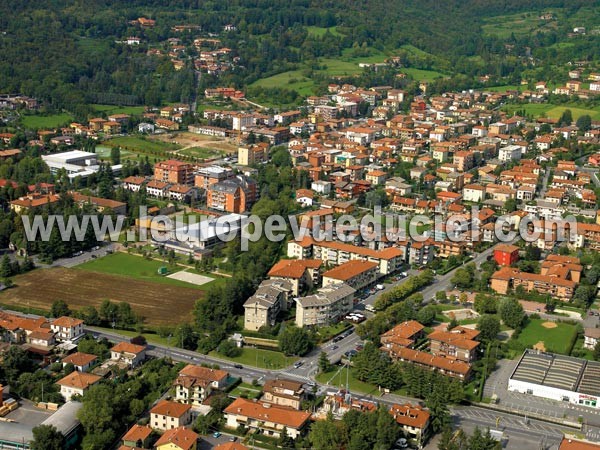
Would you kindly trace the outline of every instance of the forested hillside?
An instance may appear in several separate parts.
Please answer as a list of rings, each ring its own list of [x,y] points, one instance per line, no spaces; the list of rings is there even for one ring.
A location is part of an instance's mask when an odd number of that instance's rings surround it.
[[[39,98],[55,108],[67,108],[79,116],[86,115],[88,103],[155,104],[190,100],[194,92],[194,71],[191,63],[177,71],[167,59],[147,54],[147,50],[173,36],[179,36],[188,47],[198,34],[216,36],[239,57],[239,65],[225,76],[225,82],[241,87],[268,76],[295,69],[320,70],[320,58],[338,58],[342,56],[399,55],[405,66],[438,70],[449,74],[460,73],[472,77],[485,74],[520,79],[520,72],[527,69],[521,57],[527,53],[541,60],[540,68],[574,59],[598,58],[599,36],[593,32],[562,45],[573,26],[588,26],[592,32],[598,21],[599,2],[586,0],[448,0],[255,0],[251,1],[147,0],[120,1],[114,0],[13,0],[0,3],[0,92],[19,92]],[[175,34],[171,27],[180,24],[201,26],[196,34]],[[156,27],[140,29],[129,22],[140,17],[156,19]],[[144,40],[141,46],[129,46],[115,42],[128,36],[139,36]],[[556,17],[554,21],[540,23],[537,15],[550,10]],[[223,26],[233,23],[235,32],[223,33]],[[202,82],[209,85],[217,81],[207,77]],[[308,32],[312,28],[323,32]]]

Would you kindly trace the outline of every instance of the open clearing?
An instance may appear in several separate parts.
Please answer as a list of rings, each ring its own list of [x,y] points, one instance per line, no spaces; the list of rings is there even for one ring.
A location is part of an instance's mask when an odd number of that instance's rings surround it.
[[[600,120],[600,107],[589,108],[584,108],[576,106],[566,105],[557,106],[552,104],[544,103],[542,104],[515,104],[507,105],[501,109],[511,113],[523,110],[527,114],[531,115],[535,117],[544,116],[551,118],[558,119],[566,109],[570,109],[574,120],[576,120],[583,115],[589,115],[594,120]]]
[[[520,342],[530,348],[539,348],[543,345],[546,351],[564,354],[568,354],[573,337],[576,333],[576,327],[570,324],[551,322],[541,319],[531,319],[516,339]]]
[[[159,144],[161,143],[166,144],[175,145],[179,151],[188,149],[191,150],[201,148],[205,151],[209,150],[213,150],[230,154],[237,152],[237,146],[233,143],[225,139],[202,135],[189,132],[180,132],[176,133],[168,133],[149,136],[149,140]]]
[[[209,283],[213,281],[214,279],[207,276],[192,273],[184,271],[180,271],[167,276],[167,278],[173,279],[186,282],[192,284],[200,286]]]
[[[97,272],[93,273],[84,270],[60,268],[39,269],[14,277],[15,287],[0,293],[0,302],[5,305],[12,305],[43,310],[49,310],[53,301],[60,299],[66,301],[71,308],[76,310],[86,306],[98,307],[105,298],[115,302],[129,302],[133,310],[145,318],[145,324],[150,325],[175,324],[189,321],[195,301],[203,296],[203,292],[196,288],[190,288],[144,281],[137,279]]]
[[[48,115],[44,116],[40,115],[26,115],[22,117],[21,121],[24,127],[31,129],[49,128],[53,128],[61,126],[65,126],[72,122],[73,118],[70,114],[66,113],[62,113],[60,114]]]

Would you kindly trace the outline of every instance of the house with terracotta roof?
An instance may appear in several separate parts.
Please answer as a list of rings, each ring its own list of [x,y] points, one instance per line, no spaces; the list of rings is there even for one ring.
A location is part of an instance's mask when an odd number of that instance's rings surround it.
[[[108,210],[118,215],[125,215],[127,207],[126,203],[110,199],[85,195],[73,191],[69,193],[73,199],[73,201],[81,207],[85,205],[91,205],[96,211],[101,212]]]
[[[357,290],[371,285],[376,282],[379,277],[379,264],[375,262],[355,259],[342,264],[323,273],[323,287],[335,284],[344,283]]]
[[[273,266],[268,273],[269,279],[281,279],[289,281],[293,287],[292,291],[294,296],[298,296],[303,292],[310,289],[319,284],[321,275],[320,270],[323,261],[315,259],[306,259],[296,260],[282,259]]]
[[[205,400],[214,392],[222,389],[226,386],[229,373],[223,370],[214,369],[193,365],[186,365],[179,373],[173,384],[175,388],[175,400],[182,403],[190,404],[194,406],[202,405]]]
[[[86,391],[93,385],[101,380],[101,377],[96,375],[77,371],[75,371],[70,374],[57,381],[57,383],[60,387],[61,394],[67,403],[74,395],[83,396]]]
[[[220,444],[214,447],[213,450],[249,450],[249,448],[242,444],[238,442],[229,442],[221,444]]]
[[[56,194],[40,195],[42,194],[30,194],[24,197],[21,197],[10,202],[10,209],[18,214],[26,213],[30,210],[34,208],[40,208],[51,205],[57,203],[60,199],[60,195]]]
[[[278,379],[270,379],[266,381],[263,387],[263,394],[261,401],[284,407],[292,408],[300,411],[302,402],[306,398],[306,393],[303,387],[303,383],[293,380],[276,378]]]
[[[150,409],[150,421],[149,425],[154,429],[164,431],[169,430],[187,425],[191,422],[192,418],[191,412],[193,407],[189,404],[185,404],[169,400],[160,400],[154,407]]]
[[[153,431],[151,427],[147,425],[141,426],[143,425],[134,424],[122,438],[123,445],[128,447],[143,448],[150,448],[150,437]]]
[[[515,268],[507,267],[503,267],[491,276],[490,281],[491,289],[500,294],[506,294],[511,290],[515,290],[520,287],[527,292],[535,290],[539,293],[544,294],[549,294],[553,297],[563,301],[569,301],[573,295],[577,285],[575,281],[556,275],[546,275],[523,272]]]
[[[445,357],[450,359],[454,359],[470,363],[477,358],[477,349],[480,344],[476,339],[480,334],[478,330],[458,326],[448,331],[435,330],[427,336],[430,343],[429,349],[432,355]]]
[[[83,329],[84,322],[82,320],[66,316],[61,317],[56,319],[52,322],[50,326],[52,330],[56,335],[57,340],[62,341],[72,341],[82,336],[84,332]]]
[[[352,410],[361,412],[362,413],[367,413],[376,411],[377,405],[375,402],[367,400],[362,400],[349,395],[344,389],[336,392],[327,392],[322,408],[315,413],[316,418],[324,418],[331,414],[337,419],[341,419],[347,412]]]
[[[120,342],[111,348],[111,360],[118,363],[120,362],[125,364],[131,368],[135,367],[146,359],[146,346],[138,345],[127,342]]]
[[[287,435],[295,439],[303,434],[307,428],[310,421],[311,413],[304,411],[297,411],[290,408],[285,408],[258,401],[253,401],[241,398],[237,398],[232,404],[225,408],[224,413],[227,427],[235,429],[241,424],[253,431],[257,430],[265,435],[278,438],[284,430],[287,430]]]
[[[98,358],[96,355],[89,354],[81,352],[76,352],[69,355],[62,359],[63,368],[68,364],[73,364],[76,371],[83,372],[87,372],[94,363]]]
[[[436,371],[444,375],[456,378],[462,381],[468,380],[471,374],[471,364],[459,360],[433,355],[433,354],[404,347],[396,347],[387,352],[393,360],[416,365],[425,368]]]
[[[199,435],[190,429],[185,427],[177,427],[166,431],[156,442],[154,445],[157,450],[196,450],[198,445]]]
[[[426,443],[431,431],[430,424],[430,413],[424,408],[419,405],[414,405],[407,403],[405,404],[396,404],[392,405],[389,412],[393,416],[397,423],[401,426],[404,433],[419,449]]]
[[[559,445],[558,450],[600,450],[600,444],[595,443],[587,441],[580,440],[570,437],[564,437]]]

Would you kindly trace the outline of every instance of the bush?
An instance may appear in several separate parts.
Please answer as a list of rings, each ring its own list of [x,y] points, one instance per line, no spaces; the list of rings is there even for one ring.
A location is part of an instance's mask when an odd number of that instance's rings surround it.
[[[242,349],[238,347],[234,342],[229,339],[225,339],[227,340],[222,341],[218,347],[217,351],[224,356],[231,358],[236,357],[241,355]]]

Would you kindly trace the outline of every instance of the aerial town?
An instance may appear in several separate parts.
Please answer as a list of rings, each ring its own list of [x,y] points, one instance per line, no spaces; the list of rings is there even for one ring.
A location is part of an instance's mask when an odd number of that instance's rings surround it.
[[[529,6],[526,13],[491,12],[482,19],[481,33],[490,33],[482,56],[456,57],[454,71],[444,66],[443,52],[426,52],[409,43],[394,47],[350,43],[335,60],[326,45],[346,45],[352,28],[314,11],[314,24],[304,26],[282,5],[281,30],[264,31],[264,15],[249,7],[242,19],[210,3],[210,18],[192,20],[195,2],[170,2],[173,14],[145,0],[123,16],[101,8],[99,19],[84,26],[80,6],[58,10],[73,21],[48,22],[48,32],[68,41],[75,34],[75,53],[112,52],[124,67],[108,73],[109,58],[83,72],[71,66],[72,93],[53,87],[51,81],[16,84],[0,63],[0,449],[47,450],[209,450],[281,449],[600,450],[600,56],[593,51],[600,35],[598,6]],[[476,65],[497,47],[505,73]],[[43,9],[14,11],[19,21],[38,21],[41,11],[57,9],[45,0]],[[0,49],[20,33],[0,19]],[[256,51],[273,60],[260,77]],[[512,26],[538,33],[535,41],[505,27]],[[268,85],[281,75],[288,77],[282,86]],[[579,58],[562,62],[565,48]],[[282,60],[277,42],[291,53]],[[313,62],[297,55],[319,53]]]

